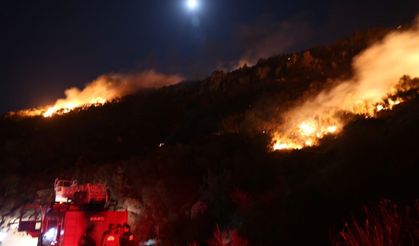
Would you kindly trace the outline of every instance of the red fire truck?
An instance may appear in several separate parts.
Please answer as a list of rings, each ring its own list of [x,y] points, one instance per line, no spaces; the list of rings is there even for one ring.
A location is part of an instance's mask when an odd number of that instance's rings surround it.
[[[86,184],[80,185],[76,181],[60,180],[57,179],[54,184],[55,194],[55,198],[49,207],[45,208],[34,205],[27,206],[22,209],[20,217],[18,230],[27,232],[33,237],[38,237],[38,246],[78,246],[83,237],[88,237],[99,246],[105,233],[111,224],[115,225],[127,223],[128,217],[127,211],[109,210],[109,193],[106,186],[102,184]]]

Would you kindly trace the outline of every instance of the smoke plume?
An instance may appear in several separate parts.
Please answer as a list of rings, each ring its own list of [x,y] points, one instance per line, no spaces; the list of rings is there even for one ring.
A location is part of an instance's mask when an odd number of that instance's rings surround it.
[[[316,145],[321,138],[328,134],[336,134],[342,129],[345,123],[337,114],[347,112],[372,117],[378,111],[385,109],[390,109],[396,104],[401,103],[403,99],[389,98],[397,94],[400,78],[405,75],[412,77],[419,77],[419,25],[416,26],[408,30],[389,33],[381,42],[376,43],[354,58],[353,64],[354,74],[352,79],[340,82],[337,86],[327,91],[322,92],[316,96],[303,102],[301,106],[296,107],[284,115],[284,125],[280,126],[274,134],[274,149],[299,149],[308,146]]]
[[[153,70],[149,70],[140,73],[130,74],[118,74],[118,73],[103,75],[88,84],[81,90],[75,87],[64,90],[65,98],[59,99],[52,105],[35,109],[24,110],[11,114],[15,114],[21,116],[33,116],[42,115],[45,117],[49,117],[58,114],[66,113],[76,108],[79,108],[97,105],[102,105],[108,102],[135,92],[142,89],[154,88],[158,88],[175,84],[180,82],[184,79],[178,75],[168,75],[159,73]]]

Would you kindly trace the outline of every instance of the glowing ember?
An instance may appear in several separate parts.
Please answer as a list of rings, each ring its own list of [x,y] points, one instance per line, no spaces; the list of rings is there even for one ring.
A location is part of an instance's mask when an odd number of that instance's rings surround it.
[[[68,113],[76,109],[86,109],[93,106],[100,106],[137,91],[138,90],[146,88],[156,88],[176,84],[184,79],[178,75],[167,75],[158,73],[152,70],[141,73],[128,75],[118,74],[114,74],[101,76],[97,79],[86,86],[82,91],[77,88],[70,88],[65,91],[66,98],[57,100],[54,105],[33,109],[28,109],[9,113],[11,116],[26,117],[42,116],[46,118],[56,115],[60,115]]]
[[[419,77],[419,25],[415,28],[404,32],[396,31],[386,36],[383,41],[372,46],[355,58],[353,64],[355,74],[353,79],[341,82],[335,87],[330,90],[322,92],[306,101],[302,105],[291,110],[282,116],[285,123],[277,128],[273,134],[272,146],[273,150],[300,149],[307,147],[318,145],[321,139],[326,136],[339,134],[347,122],[341,116],[343,112],[352,114],[361,115],[367,118],[376,117],[379,112],[392,109],[405,100],[396,96],[400,92],[419,87],[417,83],[411,88],[406,88],[400,79],[402,76]]]
[[[301,134],[305,136],[309,136],[313,135],[316,131],[316,129],[313,123],[309,122],[311,123],[302,122],[304,123],[301,123],[299,127],[300,129]]]
[[[303,147],[304,146],[300,145],[293,143],[283,143],[279,141],[281,140],[276,140],[278,141],[274,144],[273,148],[274,150],[278,150],[295,149],[302,149]]]
[[[383,105],[379,104],[376,106],[376,111],[379,112],[385,109],[385,107]]]
[[[394,101],[390,99],[388,100],[389,108],[391,109],[396,105],[400,104],[402,101],[401,99],[397,99]]]
[[[333,134],[334,133],[337,131],[337,126],[330,126],[328,127],[327,128],[327,133]]]

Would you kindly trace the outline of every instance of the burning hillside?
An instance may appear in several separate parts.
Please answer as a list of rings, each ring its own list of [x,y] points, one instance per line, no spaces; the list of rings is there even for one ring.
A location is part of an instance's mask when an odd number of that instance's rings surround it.
[[[112,74],[100,76],[95,80],[87,85],[83,90],[74,87],[67,89],[64,93],[66,97],[62,99],[59,99],[52,105],[32,109],[28,109],[10,113],[12,116],[27,117],[39,116],[50,117],[67,113],[75,109],[83,109],[95,106],[100,106],[112,101],[133,93],[141,89],[154,88],[158,88],[175,84],[180,82],[184,79],[178,75],[169,75],[158,73],[153,70],[149,70],[141,73],[133,74]]]
[[[283,115],[284,123],[276,129],[273,135],[273,150],[296,149],[318,145],[320,140],[326,136],[339,134],[347,122],[343,114],[354,114],[366,117],[375,117],[379,112],[390,109],[406,100],[398,95],[402,92],[412,89],[416,91],[419,87],[419,83],[407,83],[400,77],[404,76],[419,77],[419,24],[414,29],[403,31],[396,31],[389,34],[381,41],[373,45],[354,58],[353,65],[354,74],[352,79],[339,82],[337,86],[324,91],[313,97],[306,100]]]

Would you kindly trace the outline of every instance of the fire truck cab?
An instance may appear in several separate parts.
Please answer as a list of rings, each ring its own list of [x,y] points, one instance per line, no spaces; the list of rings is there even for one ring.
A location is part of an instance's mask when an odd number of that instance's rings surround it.
[[[112,211],[107,208],[109,200],[108,192],[106,186],[102,184],[89,184],[79,185],[76,181],[56,180],[54,184],[55,198],[49,207],[45,208],[38,206],[29,206],[22,208],[18,230],[23,231],[34,237],[38,237],[38,246],[78,246],[83,238],[88,237],[90,241],[95,242],[95,246],[100,246],[103,237],[110,224],[117,225],[127,223],[128,217],[127,211]]]

